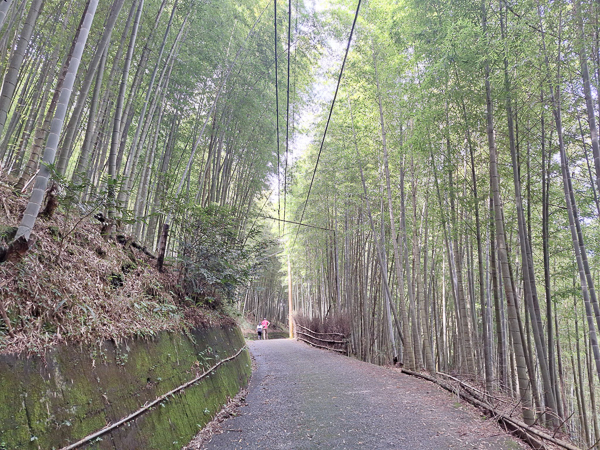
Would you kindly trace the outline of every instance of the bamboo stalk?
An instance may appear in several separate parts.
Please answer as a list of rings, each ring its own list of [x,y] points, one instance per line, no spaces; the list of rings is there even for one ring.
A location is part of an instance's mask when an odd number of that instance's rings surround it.
[[[335,349],[330,347],[324,346],[320,346],[320,345],[309,342],[309,341],[299,337],[297,337],[297,339],[310,345],[318,348],[335,351],[341,353],[347,353],[347,351],[345,350],[339,349]]]
[[[566,441],[554,437],[538,429],[528,426],[525,422],[506,415],[494,409],[491,405],[484,401],[475,397],[473,394],[466,391],[461,393],[462,398],[470,403],[483,409],[494,417],[494,419],[501,423],[509,428],[514,428],[515,431],[531,445],[535,448],[544,448],[542,443],[536,440],[536,438],[541,438],[561,447],[568,450],[581,450],[581,449]],[[455,388],[441,381],[426,374],[403,369],[403,373],[430,381],[438,385],[451,393],[455,393]]]

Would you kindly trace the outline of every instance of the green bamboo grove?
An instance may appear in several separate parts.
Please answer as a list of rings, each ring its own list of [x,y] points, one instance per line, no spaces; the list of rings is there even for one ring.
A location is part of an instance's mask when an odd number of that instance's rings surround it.
[[[351,349],[358,358],[388,365],[397,357],[408,369],[452,374],[479,384],[489,395],[511,395],[525,422],[562,430],[587,449],[599,445],[600,355],[598,344],[600,310],[595,289],[599,282],[600,155],[598,148],[600,62],[599,7],[597,2],[491,1],[370,1],[362,5],[336,104],[308,202],[307,197],[329,105],[324,101],[322,115],[315,121],[314,142],[292,169],[292,185],[287,198],[289,220],[299,220],[307,203],[303,221],[313,228],[289,226],[285,244],[292,263],[294,309],[298,313],[323,319],[339,314],[351,322]],[[339,2],[322,13],[333,41],[346,43],[357,2]],[[336,46],[330,50],[342,61]]]
[[[358,1],[334,0],[329,3],[233,0],[0,0],[0,180],[29,201],[14,240],[28,242],[46,198],[56,197],[60,206],[68,201],[82,218],[100,215],[107,234],[125,233],[150,251],[175,262],[177,269],[205,277],[229,243],[233,254],[266,253],[263,275],[244,289],[231,288],[241,310],[285,322],[288,257],[291,265],[294,312],[317,318],[342,317],[350,323],[350,346],[353,356],[382,365],[398,360],[408,369],[453,374],[505,402],[529,424],[540,424],[568,435],[584,448],[599,447],[600,355],[600,309],[596,288],[600,281],[600,154],[597,125],[600,118],[600,7],[597,1],[497,0],[371,0],[362,2],[327,134],[320,151],[331,100],[319,82],[337,79]],[[246,247],[261,225],[274,223],[265,216],[277,216],[271,237],[279,238],[283,248]],[[300,131],[314,140],[293,164],[288,143],[298,151]],[[301,116],[306,111],[320,111],[309,126]],[[225,285],[230,266],[220,269]],[[205,257],[207,242],[212,242],[210,257]],[[194,274],[186,281],[196,290]]]
[[[164,223],[182,232],[191,205],[204,208],[214,204],[231,208],[241,231],[255,203],[266,188],[268,177],[277,172],[274,54],[272,43],[274,38],[272,3],[163,0],[104,1],[100,0],[61,2],[37,0],[2,3],[0,38],[0,69],[4,75],[0,103],[0,173],[20,196],[33,193],[16,236],[28,240],[44,200],[45,192],[53,186],[60,196],[76,197],[82,211],[101,210],[113,229],[127,231],[152,251],[157,251]],[[297,102],[310,76],[311,38],[310,14],[300,2],[294,6],[295,29],[305,27],[304,35],[294,41],[293,64],[299,76],[295,77],[293,104]],[[167,257],[179,254],[178,232],[164,242]]]

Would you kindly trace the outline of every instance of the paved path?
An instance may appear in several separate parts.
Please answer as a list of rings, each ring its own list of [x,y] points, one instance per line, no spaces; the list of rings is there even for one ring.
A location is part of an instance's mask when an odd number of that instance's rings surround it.
[[[250,341],[249,347],[256,360],[257,368],[252,377],[247,398],[247,406],[243,407],[240,415],[223,423],[224,433],[216,436],[206,445],[206,449],[381,449],[515,449],[521,448],[490,421],[483,421],[471,407],[461,406],[451,395],[432,384],[403,374],[398,371],[369,364],[322,350],[315,349],[293,340]]]

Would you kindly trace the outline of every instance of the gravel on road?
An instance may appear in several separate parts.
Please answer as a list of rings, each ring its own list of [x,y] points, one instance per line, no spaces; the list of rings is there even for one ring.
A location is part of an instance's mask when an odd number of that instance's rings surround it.
[[[493,420],[486,420],[474,408],[460,403],[457,398],[431,383],[403,374],[397,369],[381,367],[315,348],[290,339],[280,339],[248,342],[249,348],[257,364],[249,386],[245,406],[241,407],[239,415],[222,423],[223,433],[214,435],[204,448],[233,450],[257,448],[266,449],[466,449],[518,449],[522,447],[500,429]]]

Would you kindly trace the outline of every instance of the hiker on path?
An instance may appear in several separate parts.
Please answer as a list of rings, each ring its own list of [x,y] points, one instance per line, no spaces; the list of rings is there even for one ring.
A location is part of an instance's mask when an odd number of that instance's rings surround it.
[[[261,340],[262,338],[262,333],[263,329],[262,324],[260,324],[257,326],[257,330],[258,340]]]
[[[264,339],[268,339],[268,327],[270,324],[270,323],[265,317],[261,323],[263,332]]]

